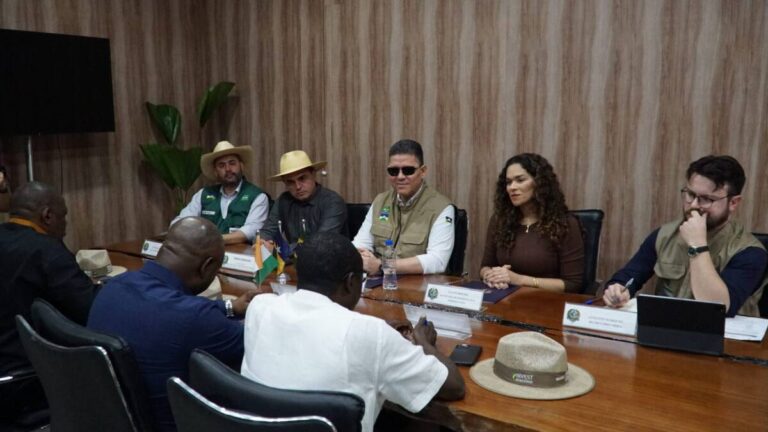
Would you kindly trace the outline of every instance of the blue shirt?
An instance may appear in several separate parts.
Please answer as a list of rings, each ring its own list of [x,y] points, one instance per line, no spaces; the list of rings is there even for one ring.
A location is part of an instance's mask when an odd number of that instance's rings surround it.
[[[723,270],[719,274],[728,289],[730,300],[730,306],[727,312],[727,316],[731,317],[735,315],[744,303],[759,287],[768,258],[766,251],[756,247],[749,247],[734,255]],[[646,238],[636,253],[628,263],[611,277],[605,286],[609,286],[614,283],[626,284],[629,279],[635,278],[629,292],[633,296],[639,291],[648,279],[654,275],[654,267],[657,260],[657,255],[655,244],[660,229],[656,229]]]
[[[238,370],[243,356],[243,340],[244,326],[239,322],[226,318],[223,302],[217,302],[189,294],[178,277],[174,273],[157,263],[152,261],[144,263],[143,269],[114,277],[96,296],[89,314],[88,327],[92,329],[124,338],[134,353],[148,391],[155,420],[161,430],[176,430],[167,396],[166,385],[168,378],[175,376],[187,379],[189,357],[195,348],[203,349]]]

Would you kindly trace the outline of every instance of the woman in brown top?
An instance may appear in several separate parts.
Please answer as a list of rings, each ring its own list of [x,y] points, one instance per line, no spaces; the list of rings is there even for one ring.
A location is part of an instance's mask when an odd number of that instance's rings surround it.
[[[494,213],[489,223],[480,276],[486,284],[501,289],[511,285],[520,285],[562,292],[580,292],[583,283],[584,259],[584,246],[581,227],[577,218],[569,214],[557,177],[548,161],[538,154],[525,153],[509,158],[499,176],[496,189]]]

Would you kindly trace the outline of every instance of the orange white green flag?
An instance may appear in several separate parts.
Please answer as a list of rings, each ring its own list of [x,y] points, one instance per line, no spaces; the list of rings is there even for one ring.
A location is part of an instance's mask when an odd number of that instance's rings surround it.
[[[253,247],[254,258],[257,269],[254,275],[254,282],[259,285],[273,272],[279,274],[283,272],[284,262],[274,249],[271,253],[261,241],[258,235]]]

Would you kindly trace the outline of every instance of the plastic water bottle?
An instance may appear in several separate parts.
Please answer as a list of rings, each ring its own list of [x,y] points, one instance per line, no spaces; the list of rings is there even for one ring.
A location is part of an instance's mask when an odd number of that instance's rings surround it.
[[[398,286],[396,270],[396,266],[397,252],[391,239],[387,239],[385,242],[385,250],[382,256],[383,287],[386,290],[396,290]]]

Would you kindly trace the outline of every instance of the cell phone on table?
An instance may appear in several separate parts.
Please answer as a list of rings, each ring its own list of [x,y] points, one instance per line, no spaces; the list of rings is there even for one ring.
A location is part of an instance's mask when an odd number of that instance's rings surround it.
[[[454,349],[449,358],[457,365],[470,366],[475,364],[482,350],[482,347],[477,345],[463,344],[459,344]]]

